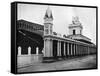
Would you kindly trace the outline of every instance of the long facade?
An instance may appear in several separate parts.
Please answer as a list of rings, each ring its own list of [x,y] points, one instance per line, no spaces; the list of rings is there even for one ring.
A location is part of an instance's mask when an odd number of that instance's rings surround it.
[[[78,38],[82,39],[88,42],[90,42],[90,39],[82,35],[82,30],[83,28],[81,24],[78,19],[78,17],[75,17],[73,21],[72,22],[73,24],[69,26],[70,33],[72,36],[73,37],[69,38],[66,38],[55,35],[54,36],[52,32],[53,32],[52,26],[53,28],[53,19],[52,12],[49,7],[46,11],[46,13],[44,19],[44,50],[43,48],[44,52],[43,53],[44,57],[55,57],[53,58],[64,57],[72,56],[81,55],[86,55],[96,53],[96,47],[95,45],[83,42],[73,39],[73,38],[76,38],[74,37],[73,36],[77,36],[75,37]],[[75,33],[76,31],[77,33],[77,34]],[[78,37],[79,36],[81,37]]]
[[[54,58],[58,57],[56,58],[61,57],[77,56],[81,56],[84,55],[95,54],[96,52],[96,46],[85,43],[78,41],[70,39],[62,38],[54,36],[49,36],[51,35],[47,36],[44,38],[44,57],[56,57]]]

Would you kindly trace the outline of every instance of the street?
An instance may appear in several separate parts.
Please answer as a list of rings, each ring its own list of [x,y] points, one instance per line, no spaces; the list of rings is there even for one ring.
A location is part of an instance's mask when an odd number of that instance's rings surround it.
[[[73,58],[67,59],[67,58],[64,60],[54,62],[50,63],[40,63],[31,65],[31,66],[20,68],[18,70],[19,74],[21,72],[29,72],[42,71],[58,70],[64,70],[77,69],[82,69],[91,68],[95,68],[96,66],[96,55],[90,55],[86,56],[78,58]]]

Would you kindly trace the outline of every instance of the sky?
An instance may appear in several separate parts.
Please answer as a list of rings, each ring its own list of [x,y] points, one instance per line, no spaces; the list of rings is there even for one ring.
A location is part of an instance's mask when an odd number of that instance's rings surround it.
[[[72,17],[75,16],[73,17],[77,16],[79,17],[79,21],[82,23],[83,29],[82,34],[87,37],[91,39],[91,43],[92,42],[96,44],[96,9],[94,8],[79,7],[63,6],[57,6],[49,5],[49,6],[52,11],[53,19],[54,17],[53,24],[53,31],[54,31],[63,35],[63,34],[68,35],[69,35],[69,31],[68,27],[70,23],[71,25],[72,21]],[[18,4],[18,20],[23,19],[31,22],[40,24],[44,25],[44,18],[43,20],[46,11],[48,7],[48,5],[44,5],[28,4]]]

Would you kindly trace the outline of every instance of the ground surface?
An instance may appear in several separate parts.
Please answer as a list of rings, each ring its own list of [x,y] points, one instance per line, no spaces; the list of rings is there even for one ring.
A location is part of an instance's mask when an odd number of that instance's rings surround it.
[[[77,58],[73,58],[67,59],[67,58],[64,60],[54,62],[50,63],[42,63],[34,64],[30,66],[21,68],[18,69],[18,72],[29,72],[42,71],[56,70],[64,70],[77,69],[93,68],[97,67],[96,66],[96,55],[88,55],[90,56],[86,56]]]

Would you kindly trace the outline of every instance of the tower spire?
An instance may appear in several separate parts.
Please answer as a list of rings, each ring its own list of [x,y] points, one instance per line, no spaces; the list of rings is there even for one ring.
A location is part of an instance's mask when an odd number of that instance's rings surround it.
[[[53,19],[52,12],[49,6],[48,7],[45,14],[44,19],[48,18]]]

